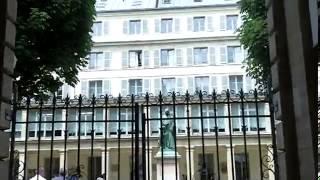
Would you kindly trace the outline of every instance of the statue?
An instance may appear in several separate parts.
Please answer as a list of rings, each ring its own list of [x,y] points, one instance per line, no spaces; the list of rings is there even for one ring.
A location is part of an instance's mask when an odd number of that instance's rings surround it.
[[[174,125],[173,120],[163,120],[162,127],[162,142],[161,147],[164,151],[168,151],[169,150],[174,151],[175,149],[175,143],[173,134],[174,130]],[[165,114],[166,118],[170,118],[170,112],[167,108],[165,111]]]

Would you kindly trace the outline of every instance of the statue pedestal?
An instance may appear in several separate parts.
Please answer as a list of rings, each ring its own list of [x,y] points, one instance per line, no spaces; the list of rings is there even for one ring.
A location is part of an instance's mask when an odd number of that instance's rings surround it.
[[[176,165],[177,167],[177,180],[180,180],[179,164],[179,160],[181,157],[182,156],[172,150],[163,150],[163,173],[162,170],[162,155],[161,150],[156,154],[155,158],[157,161],[157,180],[162,180],[162,176],[164,176],[163,179],[166,180],[176,180]],[[177,155],[177,164],[175,164],[175,155]]]

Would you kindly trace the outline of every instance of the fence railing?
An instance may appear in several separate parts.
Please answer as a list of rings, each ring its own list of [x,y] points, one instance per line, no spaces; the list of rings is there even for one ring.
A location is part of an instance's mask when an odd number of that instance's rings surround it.
[[[68,97],[61,99],[54,97],[49,100],[36,100],[29,98],[14,103],[14,117],[12,123],[12,141],[11,150],[12,154],[11,161],[11,179],[26,179],[43,176],[49,179],[58,176],[66,180],[71,177],[94,180],[100,175],[105,179],[149,179],[204,180],[219,179],[274,179],[273,145],[274,141],[274,123],[271,115],[272,111],[267,94],[256,90],[245,93],[241,91],[237,93],[227,90],[220,94],[204,92],[180,94],[174,92],[163,95],[154,96],[147,93],[142,96],[131,95],[114,97],[106,95],[99,97],[92,96],[88,98],[81,95],[72,99]]]

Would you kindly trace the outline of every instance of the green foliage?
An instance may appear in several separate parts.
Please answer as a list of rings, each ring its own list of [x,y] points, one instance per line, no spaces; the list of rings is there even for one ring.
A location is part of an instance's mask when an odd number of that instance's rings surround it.
[[[267,24],[266,20],[267,16],[266,12],[267,12],[265,5],[265,0],[240,0],[240,6],[242,17],[243,23],[239,30],[239,35],[241,43],[247,51],[247,57],[243,63],[247,73],[247,75],[256,80],[257,85],[258,85],[262,88],[267,88],[268,80],[270,69],[269,50],[268,39]]]
[[[19,77],[17,81],[19,96],[39,96],[54,92],[64,83],[74,86],[79,81],[77,77],[79,70],[87,64],[85,58],[90,51],[92,44],[90,33],[95,14],[95,7],[94,9],[95,0],[20,0],[18,4],[16,47],[15,52],[18,59],[15,70],[15,76]]]

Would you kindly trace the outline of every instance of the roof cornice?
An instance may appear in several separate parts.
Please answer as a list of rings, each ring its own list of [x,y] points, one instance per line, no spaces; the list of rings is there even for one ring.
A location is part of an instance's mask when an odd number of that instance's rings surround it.
[[[175,7],[171,7],[153,8],[149,8],[135,9],[131,9],[113,10],[106,10],[98,11],[96,12],[97,16],[107,14],[127,13],[138,12],[153,12],[157,11],[158,12],[165,11],[184,10],[188,9],[188,10],[192,9],[193,10],[207,8],[227,8],[238,7],[238,4],[236,3],[230,3],[226,4],[221,4],[211,5],[193,6]]]

